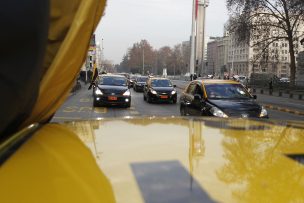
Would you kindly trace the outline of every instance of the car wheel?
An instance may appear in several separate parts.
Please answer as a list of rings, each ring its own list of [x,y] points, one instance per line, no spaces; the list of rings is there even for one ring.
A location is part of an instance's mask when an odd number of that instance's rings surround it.
[[[130,108],[131,104],[130,102],[125,105],[126,108]]]
[[[150,97],[148,95],[147,99],[148,103],[152,103],[152,101]]]
[[[93,103],[93,107],[98,107],[99,106],[95,99],[94,99]]]
[[[174,104],[178,103],[177,102],[177,99],[173,99],[172,102]]]

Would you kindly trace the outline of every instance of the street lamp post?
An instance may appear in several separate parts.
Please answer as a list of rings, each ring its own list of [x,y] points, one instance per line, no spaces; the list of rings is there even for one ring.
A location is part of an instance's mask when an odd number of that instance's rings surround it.
[[[206,8],[207,8],[209,4],[209,0],[193,0],[192,22],[191,42],[191,46],[190,67],[190,74],[194,74],[195,72],[195,66],[198,65],[202,67],[203,67],[204,46],[205,30],[205,18]]]
[[[144,45],[143,47],[143,55],[142,62],[143,60],[142,69],[142,74],[143,76],[145,71],[144,68],[145,70],[144,63]]]

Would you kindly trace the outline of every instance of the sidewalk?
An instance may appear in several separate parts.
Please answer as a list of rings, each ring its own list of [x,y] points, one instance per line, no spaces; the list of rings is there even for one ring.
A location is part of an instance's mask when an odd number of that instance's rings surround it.
[[[262,94],[256,94],[257,96],[257,101],[262,104],[267,108],[274,109],[272,110],[277,110],[285,112],[287,112],[299,115],[304,115],[304,100],[300,100],[296,99],[288,98],[281,97],[268,95]]]

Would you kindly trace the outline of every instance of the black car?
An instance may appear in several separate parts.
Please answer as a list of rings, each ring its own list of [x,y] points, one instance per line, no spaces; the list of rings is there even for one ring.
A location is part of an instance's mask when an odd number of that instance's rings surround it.
[[[172,84],[170,80],[165,78],[150,78],[147,82],[147,83],[144,87],[144,100],[150,103],[153,102],[161,102],[165,101],[167,102],[171,102],[175,104],[177,101],[177,92],[175,88],[176,86]]]
[[[116,105],[120,105],[126,107],[130,107],[131,103],[131,93],[128,86],[128,82],[126,78],[124,76],[116,75],[104,75],[99,78],[99,82],[94,89],[93,95],[94,97],[93,106]]]
[[[183,93],[180,98],[180,114],[183,116],[189,115],[196,116],[213,116],[226,118],[228,117],[251,118],[268,118],[268,114],[265,108],[256,102],[256,96],[252,96],[243,85],[238,82],[234,81],[220,80],[198,80],[190,83]]]
[[[134,91],[139,92],[139,91],[143,91],[144,87],[144,86],[146,83],[148,79],[148,77],[146,76],[141,76],[137,77],[133,85],[133,87]]]

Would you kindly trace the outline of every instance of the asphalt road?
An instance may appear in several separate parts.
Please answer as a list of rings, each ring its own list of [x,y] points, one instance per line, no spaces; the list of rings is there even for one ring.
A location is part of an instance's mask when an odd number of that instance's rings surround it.
[[[143,93],[134,92],[131,88],[131,96],[132,96],[130,108],[112,107],[93,107],[93,103],[92,90],[87,90],[88,86],[84,86],[74,94],[69,97],[63,105],[56,113],[51,122],[59,122],[81,120],[88,120],[102,118],[132,117],[149,116],[149,117],[154,116],[179,116],[179,96],[182,90],[177,87],[178,95],[178,100],[177,104],[169,104],[165,103],[157,104],[149,104],[143,100]],[[282,120],[304,120],[304,116],[268,109],[269,114],[271,119]]]
[[[87,90],[87,86],[83,86],[81,90],[77,91],[75,95],[71,95],[60,109],[56,113],[52,121],[57,122],[67,121],[74,120],[81,120],[101,118],[125,117],[152,116],[179,116],[179,102],[176,104],[166,103],[154,103],[150,104],[143,100],[143,93],[139,92],[135,92],[132,88],[131,91],[131,108],[115,107],[93,107],[93,103],[92,90]],[[177,89],[178,93],[180,95],[181,90]],[[179,96],[178,97],[178,102],[179,100]]]

